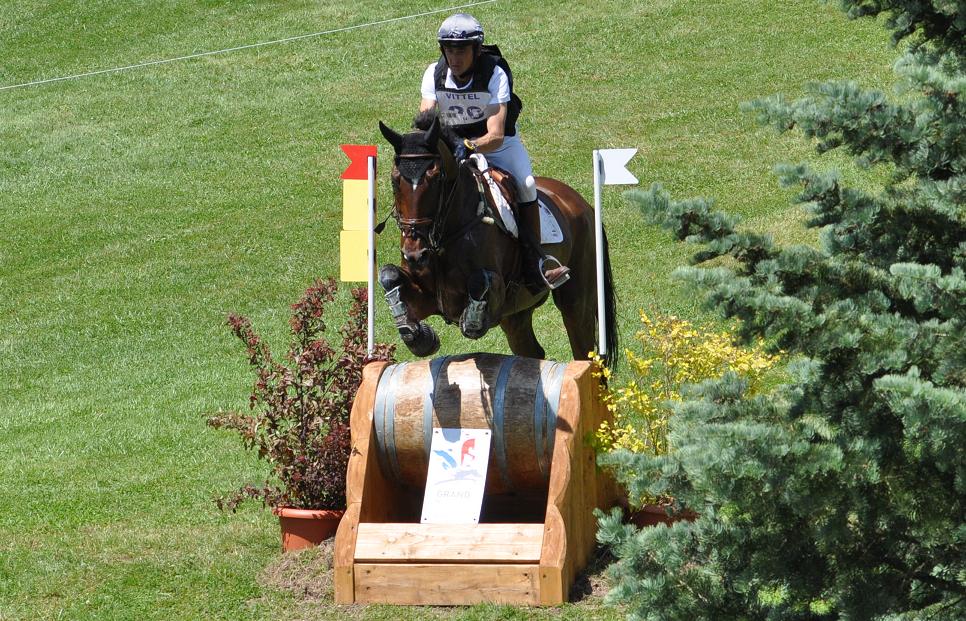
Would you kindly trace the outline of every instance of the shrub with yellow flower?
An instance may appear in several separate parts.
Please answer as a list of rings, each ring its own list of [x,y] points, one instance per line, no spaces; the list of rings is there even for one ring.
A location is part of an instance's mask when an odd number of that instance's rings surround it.
[[[656,314],[653,318],[640,310],[642,328],[634,335],[641,352],[625,351],[633,376],[625,385],[611,386],[612,375],[596,352],[591,353],[596,375],[605,380],[601,398],[613,416],[613,422],[604,422],[596,432],[593,442],[598,453],[619,449],[663,455],[672,449],[669,442],[669,423],[672,412],[668,402],[681,401],[681,389],[684,385],[722,377],[729,370],[746,379],[749,395],[760,391],[766,374],[779,362],[780,356],[767,353],[761,341],[750,348],[737,345],[733,332],[708,330],[694,326],[691,322],[676,317]]]

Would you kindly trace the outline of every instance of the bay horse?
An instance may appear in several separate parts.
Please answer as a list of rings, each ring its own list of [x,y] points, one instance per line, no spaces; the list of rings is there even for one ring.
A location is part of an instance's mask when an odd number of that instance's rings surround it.
[[[378,275],[402,340],[416,357],[430,356],[439,349],[439,338],[423,318],[439,314],[448,324],[458,324],[465,337],[476,340],[497,324],[503,331],[513,354],[542,359],[546,355],[532,328],[532,312],[547,300],[551,290],[528,287],[522,282],[524,253],[521,243],[510,234],[484,198],[485,191],[470,160],[457,161],[442,134],[436,118],[428,128],[401,135],[380,122],[381,132],[396,151],[391,176],[394,195],[393,216],[401,232],[401,265],[383,265]],[[554,214],[563,233],[563,241],[543,248],[570,268],[571,279],[552,291],[553,302],[561,313],[574,359],[584,361],[595,348],[597,329],[596,266],[594,212],[578,192],[558,180],[537,177],[538,195]],[[612,275],[605,236],[604,241],[604,290],[606,323],[606,364],[611,367],[617,359],[617,332]],[[504,193],[514,193],[516,185],[505,172]]]

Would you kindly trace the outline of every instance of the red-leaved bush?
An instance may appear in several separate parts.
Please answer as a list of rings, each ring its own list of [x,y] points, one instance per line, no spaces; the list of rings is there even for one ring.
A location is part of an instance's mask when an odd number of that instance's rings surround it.
[[[290,320],[291,344],[282,362],[273,358],[269,347],[255,331],[247,318],[233,314],[226,320],[233,334],[243,342],[256,378],[250,397],[250,412],[222,411],[208,417],[211,427],[235,430],[241,435],[246,448],[256,450],[259,457],[271,464],[271,477],[260,485],[247,484],[216,501],[220,508],[234,510],[246,499],[260,500],[268,506],[313,509],[336,509],[345,507],[345,479],[350,449],[349,417],[353,400],[360,385],[364,364],[374,360],[393,360],[394,345],[376,344],[372,355],[367,357],[367,291],[363,288],[354,288],[347,319],[339,331],[342,346],[334,349],[326,339],[325,307],[335,296],[338,284],[332,279],[316,281],[292,307],[293,313]]]

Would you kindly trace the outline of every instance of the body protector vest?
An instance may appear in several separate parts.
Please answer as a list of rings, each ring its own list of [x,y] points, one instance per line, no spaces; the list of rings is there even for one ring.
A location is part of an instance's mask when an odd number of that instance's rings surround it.
[[[516,123],[522,107],[522,102],[513,91],[513,78],[509,66],[496,45],[483,45],[481,56],[474,61],[472,80],[472,86],[463,90],[447,88],[445,84],[448,67],[443,54],[435,66],[434,80],[441,123],[450,128],[460,137],[472,139],[486,134],[487,107],[490,103],[491,96],[488,86],[496,67],[500,66],[507,75],[511,92],[511,98],[507,104],[507,111],[504,128],[504,135],[513,136],[516,132]]]

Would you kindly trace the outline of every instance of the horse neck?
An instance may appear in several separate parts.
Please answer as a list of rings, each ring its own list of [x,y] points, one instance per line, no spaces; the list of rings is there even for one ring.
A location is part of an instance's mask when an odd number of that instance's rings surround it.
[[[443,194],[441,206],[445,212],[444,219],[441,223],[444,233],[449,233],[467,224],[473,219],[477,217],[477,206],[480,199],[476,181],[473,173],[465,164],[457,167],[457,177],[454,185],[444,184],[441,190]]]

